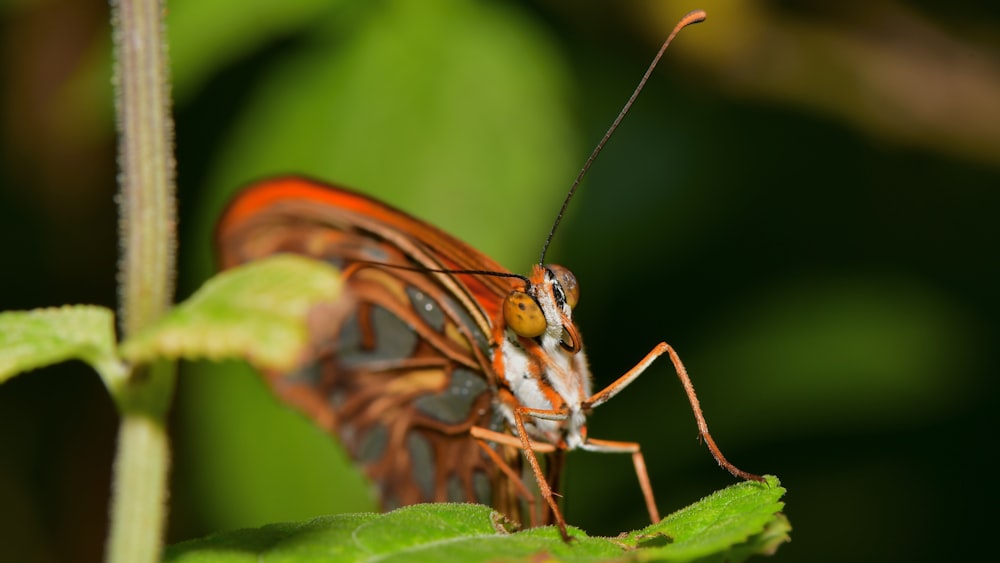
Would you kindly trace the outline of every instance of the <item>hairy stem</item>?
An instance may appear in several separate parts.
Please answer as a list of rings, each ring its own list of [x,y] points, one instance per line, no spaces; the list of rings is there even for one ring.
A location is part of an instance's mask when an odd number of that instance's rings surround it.
[[[123,339],[157,320],[170,306],[175,284],[175,218],[173,140],[162,0],[111,0],[115,53],[115,102],[119,141],[120,191],[118,196],[122,258],[119,267],[120,327]],[[109,536],[105,558],[112,563],[159,561],[166,517],[166,490],[169,467],[169,448],[165,421],[175,382],[175,364],[164,362],[134,370],[116,398],[122,417],[114,469]]]

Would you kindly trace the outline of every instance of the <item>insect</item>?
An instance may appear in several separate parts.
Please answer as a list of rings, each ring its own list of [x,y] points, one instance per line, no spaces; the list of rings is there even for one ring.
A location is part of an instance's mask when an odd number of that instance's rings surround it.
[[[659,355],[668,354],[687,393],[702,438],[719,464],[739,479],[763,479],[738,469],[725,459],[709,433],[695,391],[680,359],[668,344],[662,342],[630,370],[602,390],[594,392],[580,334],[571,316],[581,294],[576,278],[566,267],[544,264],[545,251],[580,179],[627,111],[669,43],[683,26],[703,20],[704,12],[692,12],[675,27],[632,96],[575,181],[544,246],[541,259],[527,276],[511,273],[467,244],[404,212],[354,192],[300,177],[273,178],[248,187],[229,205],[218,226],[217,243],[224,268],[283,251],[330,261],[343,271],[344,295],[312,324],[312,352],[302,368],[292,374],[268,374],[277,392],[324,428],[337,435],[377,487],[385,508],[432,501],[475,501],[490,504],[518,521],[522,506],[531,523],[553,522],[568,541],[566,522],[555,499],[564,452],[575,449],[631,455],[651,521],[660,520],[640,444],[591,438],[587,432],[587,414],[629,386]],[[523,478],[525,468],[534,475],[540,503]]]

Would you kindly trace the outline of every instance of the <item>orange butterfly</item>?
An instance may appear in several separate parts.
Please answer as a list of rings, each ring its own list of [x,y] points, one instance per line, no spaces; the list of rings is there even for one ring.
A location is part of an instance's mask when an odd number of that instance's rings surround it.
[[[354,192],[299,177],[271,179],[249,187],[230,205],[219,223],[217,238],[223,268],[284,251],[329,261],[341,269],[345,283],[343,297],[312,326],[314,347],[305,367],[292,374],[270,374],[271,382],[283,397],[337,436],[377,486],[385,509],[419,502],[472,501],[490,504],[518,521],[523,502],[532,523],[554,522],[568,540],[565,521],[554,498],[563,452],[574,449],[631,455],[651,520],[660,520],[641,449],[638,443],[595,439],[587,436],[586,415],[630,384],[660,355],[668,353],[689,397],[703,439],[720,465],[739,478],[763,480],[726,462],[710,435],[686,370],[672,347],[663,342],[612,384],[594,393],[582,341],[571,315],[580,295],[577,280],[566,267],[538,263],[528,276],[515,275],[461,241],[401,211]],[[539,506],[522,478],[521,458],[527,461],[544,504]],[[676,30],[704,15],[696,13],[680,23]],[[538,454],[544,454],[548,462],[544,472]],[[620,115],[594,154],[615,129]]]

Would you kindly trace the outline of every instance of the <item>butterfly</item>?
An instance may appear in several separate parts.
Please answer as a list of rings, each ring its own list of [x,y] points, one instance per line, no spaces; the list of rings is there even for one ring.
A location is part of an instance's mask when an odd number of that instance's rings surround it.
[[[539,261],[527,276],[512,273],[464,242],[404,212],[359,193],[303,177],[291,176],[262,181],[246,188],[231,202],[218,223],[216,242],[223,269],[277,253],[295,253],[330,262],[343,273],[343,295],[311,324],[312,347],[301,368],[292,373],[267,374],[277,393],[339,439],[375,485],[385,509],[422,502],[469,501],[490,504],[515,521],[556,523],[564,540],[570,538],[556,498],[564,452],[575,449],[631,455],[650,519],[657,523],[659,515],[640,444],[589,437],[586,416],[628,386],[659,356],[668,354],[687,392],[701,436],[720,465],[739,478],[763,480],[732,465],[724,458],[709,433],[690,379],[676,352],[663,342],[609,386],[595,392],[580,333],[572,318],[580,297],[580,284],[568,268]],[[526,483],[525,471],[534,477],[537,493]],[[611,134],[631,100],[587,164]],[[586,166],[567,197],[567,203],[586,170]]]

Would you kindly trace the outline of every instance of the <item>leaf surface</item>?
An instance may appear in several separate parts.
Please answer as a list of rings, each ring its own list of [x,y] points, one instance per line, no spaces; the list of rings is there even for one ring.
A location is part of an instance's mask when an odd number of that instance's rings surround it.
[[[516,533],[507,532],[504,517],[486,506],[467,504],[429,504],[409,506],[381,515],[368,513],[327,516],[305,522],[273,524],[259,528],[223,533],[174,545],[166,553],[166,561],[177,563],[219,562],[350,561],[407,561],[466,562],[506,560],[513,561],[741,561],[754,554],[769,554],[787,539],[789,527],[781,511],[784,491],[775,477],[769,477],[766,483],[747,482],[733,485],[667,517],[658,524],[614,538],[591,537],[571,527],[572,543],[564,543],[554,527],[535,528]]]

